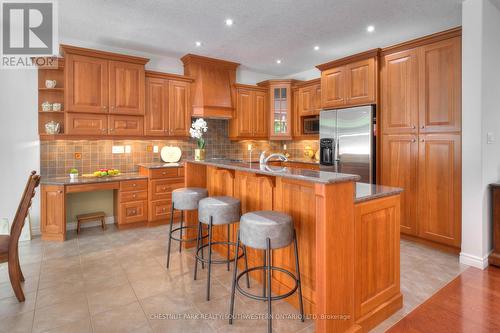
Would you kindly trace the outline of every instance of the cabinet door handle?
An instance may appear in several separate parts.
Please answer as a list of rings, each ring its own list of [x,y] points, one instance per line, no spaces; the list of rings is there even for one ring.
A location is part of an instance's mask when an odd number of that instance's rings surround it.
[[[135,187],[138,185],[135,183],[133,183],[132,186]]]
[[[165,212],[166,210],[166,208],[162,208],[162,212]]]
[[[417,127],[414,125],[412,125],[412,129],[415,129]]]
[[[411,141],[413,143],[417,142],[415,141],[417,140],[413,138]]]
[[[58,193],[61,194],[64,192],[61,190],[59,190]]]
[[[167,174],[165,170],[164,172],[163,170],[162,175],[166,175]]]
[[[422,124],[421,129],[424,129],[426,127],[423,125]]]
[[[102,109],[106,109],[108,107],[104,105],[103,104]]]
[[[425,140],[423,139],[419,140],[422,142],[425,142]]]

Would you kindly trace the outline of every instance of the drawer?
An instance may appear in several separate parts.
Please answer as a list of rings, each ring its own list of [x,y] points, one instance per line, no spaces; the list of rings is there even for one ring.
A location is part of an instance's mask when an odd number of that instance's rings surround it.
[[[131,191],[129,192],[120,192],[120,202],[126,202],[142,200],[146,200],[148,199],[148,195],[147,191]]]
[[[118,222],[120,224],[124,224],[138,222],[147,221],[148,218],[147,213],[147,200],[143,200],[139,201],[120,203],[120,218]]]
[[[123,191],[132,191],[147,190],[148,186],[147,179],[139,179],[141,180],[136,180],[124,181],[120,182],[120,190]]]
[[[160,220],[164,220],[168,223],[170,222],[171,200],[156,200],[150,202],[149,211],[149,220],[152,221]],[[174,218],[175,222],[180,221],[180,217],[181,211],[174,211]]]
[[[151,169],[150,172],[150,178],[153,179],[172,178],[179,177],[178,173],[179,173],[178,168],[161,168],[157,169]]]
[[[184,187],[184,182],[178,179],[165,179],[161,180],[151,180],[151,200],[161,200],[170,199],[170,194],[173,190]]]

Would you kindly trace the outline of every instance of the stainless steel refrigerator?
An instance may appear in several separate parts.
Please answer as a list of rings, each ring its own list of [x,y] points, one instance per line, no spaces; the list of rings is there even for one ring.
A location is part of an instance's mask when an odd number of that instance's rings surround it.
[[[361,175],[361,182],[371,183],[375,183],[375,140],[374,131],[375,117],[374,106],[363,106],[350,108],[334,110],[322,110],[320,113],[320,145],[321,155],[320,162],[321,170],[353,174]]]

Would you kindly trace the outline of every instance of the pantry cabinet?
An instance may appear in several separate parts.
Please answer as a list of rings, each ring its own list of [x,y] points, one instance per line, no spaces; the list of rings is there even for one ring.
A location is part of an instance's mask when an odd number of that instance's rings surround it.
[[[363,105],[373,104],[377,103],[378,58],[379,50],[375,49],[370,51],[320,65],[316,66],[321,72],[321,108],[325,109],[340,108]]]
[[[267,139],[269,131],[268,121],[269,113],[267,88],[249,85],[236,84],[236,108],[233,118],[230,122],[229,131],[229,135],[231,139]]]
[[[442,34],[382,52],[381,85],[381,101],[379,111],[381,126],[381,151],[379,155],[381,163],[381,185],[403,187],[401,212],[402,218],[401,232],[410,235],[459,249],[461,240],[461,67],[461,42],[460,31],[453,30],[448,33]]]
[[[145,134],[153,136],[171,136],[180,137],[189,135],[190,122],[191,118],[190,87],[192,79],[183,76],[156,72],[146,71],[146,105],[145,128]]]

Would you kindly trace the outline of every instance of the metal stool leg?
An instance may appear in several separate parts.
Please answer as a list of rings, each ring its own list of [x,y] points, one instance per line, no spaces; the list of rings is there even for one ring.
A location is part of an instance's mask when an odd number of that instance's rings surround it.
[[[271,297],[271,246],[271,242],[269,238],[267,238],[267,247],[266,251],[267,267],[267,291],[268,313],[268,333],[272,333],[272,318]]]
[[[230,256],[230,245],[228,244],[227,247],[227,261],[228,259],[227,266],[227,271],[230,271],[230,264],[229,260]],[[230,242],[230,226],[228,223],[227,228],[227,239],[228,243]]]
[[[231,292],[230,311],[229,324],[233,324],[234,308],[235,291],[237,272],[237,263],[239,252],[239,246],[240,240],[239,236],[239,232],[238,230],[237,237],[236,248],[235,255],[234,268],[232,286]],[[244,250],[245,256],[245,263],[246,261],[246,249]],[[248,269],[248,267],[245,268]]]
[[[246,246],[243,246],[244,253],[245,269],[246,270],[248,270],[247,250]],[[247,288],[250,288],[249,274],[246,274],[247,286]],[[237,253],[235,258],[237,258],[238,254]],[[239,243],[237,243],[237,246],[239,246]],[[239,236],[239,231],[238,234]]]
[[[199,248],[200,248],[201,229],[202,226],[200,221],[199,220],[198,225],[197,242],[195,255],[197,256]],[[198,262],[198,258],[195,257],[194,275],[194,280],[198,279],[197,278],[197,272]]]
[[[209,223],[208,238],[208,268],[207,287],[206,298],[208,302],[210,299],[210,286],[211,270],[212,250],[212,229],[213,223],[212,225],[213,219],[211,215]]]
[[[301,321],[304,322],[304,313],[303,304],[302,293],[301,284],[300,269],[299,265],[298,248],[298,244],[297,237],[295,229],[294,230],[294,248],[296,265],[296,269],[298,288],[298,292],[299,302],[301,317]]]
[[[181,215],[180,228],[180,238],[178,239],[182,239],[183,235],[183,231],[182,227],[183,228],[184,213],[185,212],[181,211]],[[179,253],[183,252],[182,251],[182,242],[179,242]]]
[[[265,297],[266,297],[266,272],[267,260],[266,258],[267,252],[268,251],[264,250],[263,255],[263,262],[262,267],[263,265],[262,278],[262,292],[263,292],[262,296]],[[265,300],[264,301],[265,303]]]
[[[173,224],[174,204],[172,201],[171,210],[170,224],[169,231],[168,249],[167,252],[167,262],[166,267],[168,270],[169,266],[170,257],[171,247],[172,234]]]

